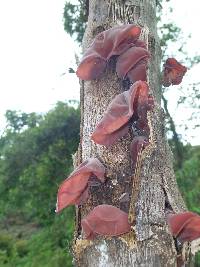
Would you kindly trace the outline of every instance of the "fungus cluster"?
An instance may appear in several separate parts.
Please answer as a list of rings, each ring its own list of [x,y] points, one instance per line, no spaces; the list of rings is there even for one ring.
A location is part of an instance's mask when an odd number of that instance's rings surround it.
[[[149,87],[147,81],[147,68],[150,55],[144,42],[139,40],[141,28],[133,24],[129,24],[115,27],[99,33],[84,54],[76,72],[77,76],[83,80],[91,80],[100,78],[108,65],[109,60],[116,55],[116,73],[120,79],[128,78],[132,84],[129,90],[123,92],[115,96],[109,105],[102,118],[97,124],[90,138],[96,143],[107,147],[111,146],[130,131],[132,129],[133,139],[130,146],[130,151],[133,168],[136,168],[139,153],[149,145],[150,131],[148,122],[147,113],[153,109],[154,105],[154,100],[149,91]],[[70,205],[81,205],[89,198],[89,190],[90,184],[94,178],[99,180],[101,184],[105,182],[105,175],[106,169],[102,163],[96,158],[90,158],[82,163],[60,186],[58,191],[56,212],[60,211],[64,208]],[[102,204],[97,206],[92,210],[82,219],[81,224],[85,239],[94,239],[97,235],[116,236],[129,232],[132,227],[128,220],[128,214],[118,208],[111,205]],[[173,236],[184,242],[193,240],[200,237],[200,216],[191,212],[168,215],[167,220]],[[180,84],[187,69],[174,58],[169,58],[164,65],[163,76],[163,85],[166,86]]]
[[[138,40],[141,32],[141,28],[137,26],[132,24],[117,26],[105,31],[98,34],[89,48],[85,52],[76,72],[77,76],[83,80],[90,80],[95,79],[100,77],[104,71],[109,61],[112,56],[119,56],[117,62],[116,67],[116,71],[119,77],[122,78],[127,77],[133,82],[137,80],[146,80],[146,70],[148,59],[150,55],[146,48],[146,44],[142,41]]]

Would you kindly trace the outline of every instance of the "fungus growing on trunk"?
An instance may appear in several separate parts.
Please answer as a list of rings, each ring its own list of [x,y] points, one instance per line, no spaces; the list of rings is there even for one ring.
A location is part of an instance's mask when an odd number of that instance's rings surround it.
[[[101,182],[104,182],[105,167],[103,165],[97,158],[90,158],[78,166],[67,179],[63,181],[63,182],[60,186],[58,191],[57,198],[56,212],[60,211],[64,208],[70,205],[75,205],[73,204],[79,205],[83,203],[88,197],[88,181],[90,177],[94,176],[98,178]]]
[[[149,93],[149,88],[147,83],[142,81],[137,81],[129,90],[117,95],[111,102],[108,107],[103,117],[96,127],[91,137],[94,142],[102,145],[109,146],[116,142],[120,138],[124,136],[128,132],[129,126],[129,121],[133,116],[133,120],[137,121],[138,118],[142,118],[146,116],[147,113],[143,114],[149,107],[149,98],[148,91]]]
[[[131,82],[134,82],[138,80],[147,81],[147,69],[148,59],[146,59],[148,58],[140,60],[127,74],[128,79],[129,78]]]
[[[167,216],[167,220],[171,230],[173,236],[179,239],[181,242],[192,241],[198,238],[200,238],[200,217],[198,214],[191,212],[182,212],[184,213],[172,214],[168,214]]]
[[[146,81],[146,70],[149,57],[150,59],[150,55],[149,52],[144,48],[134,46],[130,48],[120,56],[119,57],[117,61],[116,68],[117,73],[120,78],[125,78],[127,75],[131,81],[134,82],[138,80],[141,80]]]
[[[114,236],[118,236],[128,232],[131,230],[131,226],[128,222],[128,214],[118,208],[114,207],[115,206],[103,204],[96,207],[81,221],[84,237],[87,239],[93,239],[98,235]]]
[[[168,87],[171,85],[177,85],[181,83],[182,81],[183,77],[187,71],[187,68],[181,64],[174,58],[168,58],[163,66],[164,67],[163,72],[163,86]]]
[[[83,80],[90,80],[94,79],[99,78],[105,69],[107,62],[112,56],[116,55],[120,55],[124,52],[129,48],[134,45],[134,44],[140,36],[141,28],[133,24],[123,25],[114,27],[108,30],[102,32],[98,34],[95,38],[93,42],[84,54],[76,72],[77,76]]]

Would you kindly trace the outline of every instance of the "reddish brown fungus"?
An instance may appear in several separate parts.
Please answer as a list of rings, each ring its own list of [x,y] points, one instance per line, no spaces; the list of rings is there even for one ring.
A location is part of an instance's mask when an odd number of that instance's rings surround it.
[[[106,67],[106,63],[112,56],[116,55],[120,55],[124,52],[136,42],[139,37],[141,30],[141,28],[133,24],[129,24],[127,25],[123,25],[114,27],[108,30],[102,32],[98,34],[94,40],[89,48],[85,52],[76,72],[78,77],[84,80],[90,80],[95,79],[101,76]]]
[[[147,49],[146,43],[144,41],[140,40],[136,40],[134,43],[134,46],[139,47],[146,49]]]
[[[139,95],[138,93],[137,108],[137,113],[138,117],[146,117],[146,112],[154,107],[154,100],[152,96],[150,95],[149,94],[149,88],[147,84],[148,83],[144,83],[146,86],[143,87],[143,90],[140,90]]]
[[[135,167],[137,162],[137,159],[139,155],[139,151],[140,153],[149,143],[146,137],[144,136],[137,136],[135,137],[134,137],[132,142],[130,146],[131,157],[133,166]]]
[[[180,213],[176,214],[170,213],[167,215],[167,219],[171,229],[174,236],[178,236],[178,235],[182,230],[184,227],[185,223],[193,217],[197,215],[196,214],[192,212],[182,212],[184,213]]]
[[[168,58],[165,63],[163,67],[164,67],[163,74],[163,86],[168,87],[171,85],[177,85],[181,83],[183,78],[187,70],[187,68],[179,63],[175,58]]]
[[[88,181],[90,177],[95,176],[102,182],[104,182],[104,177],[105,169],[102,163],[96,158],[90,158],[82,163],[82,164],[78,166],[78,168],[74,170],[74,171],[60,186],[58,191],[57,200],[56,212],[60,211],[64,208],[70,205],[75,205],[73,204],[79,205],[86,201],[88,197]]]
[[[200,238],[200,217],[199,215],[192,212],[182,212],[184,213],[173,214],[169,214],[167,217],[168,223],[172,232],[173,236],[177,238],[183,242],[190,241],[192,241],[198,238]]]
[[[133,46],[120,56],[119,57],[117,61],[116,68],[117,73],[120,78],[125,78],[126,75],[131,71],[131,73],[127,76],[132,80],[130,81],[142,80],[146,80],[146,70],[148,59],[150,56],[149,52],[145,49],[141,47],[139,47]],[[135,68],[135,73],[134,71]]]
[[[144,60],[140,60],[127,74],[128,79],[129,78],[131,82],[136,82],[137,80],[146,81],[147,81],[147,68],[148,60],[146,59],[142,59]]]
[[[115,206],[103,204],[96,207],[81,221],[82,229],[83,229],[84,237],[87,239],[93,239],[96,235],[117,236],[121,235],[130,231],[131,227],[129,223],[128,222],[128,214],[118,208],[114,207]]]
[[[83,80],[92,80],[100,77],[101,75],[104,71],[106,67],[106,61],[102,58],[100,58],[97,54],[93,53],[95,54],[90,54],[90,56],[88,56],[84,62],[79,65],[77,72],[76,71],[77,76]]]
[[[137,118],[137,112],[140,117],[143,109],[141,108],[138,109],[138,103],[142,106],[144,101],[145,105],[148,100],[148,94],[149,88],[147,82],[137,81],[129,90],[122,93],[116,96],[112,101],[108,107],[103,117],[96,127],[91,137],[94,142],[102,145],[109,146],[116,142],[120,138],[122,137],[128,132],[129,126],[128,122],[135,113]]]

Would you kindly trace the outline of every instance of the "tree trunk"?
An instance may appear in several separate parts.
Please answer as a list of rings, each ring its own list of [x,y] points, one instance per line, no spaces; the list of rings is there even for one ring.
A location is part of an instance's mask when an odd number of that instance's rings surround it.
[[[135,230],[122,236],[112,238],[98,237],[94,242],[81,239],[80,220],[98,204],[110,204],[121,208],[119,198],[125,192],[131,196],[132,188],[135,181],[132,181],[133,171],[131,164],[129,148],[132,137],[130,133],[109,148],[95,144],[91,141],[90,136],[106,109],[111,100],[118,94],[129,89],[129,85],[122,83],[115,73],[115,60],[111,60],[103,78],[81,83],[81,141],[78,153],[78,164],[91,157],[97,157],[105,165],[107,180],[106,184],[91,190],[91,195],[86,204],[77,208],[77,226],[74,244],[74,250],[75,266],[95,267],[134,266],[176,266],[176,260],[177,254],[171,234],[166,223],[165,207],[169,206],[176,212],[184,211],[185,207],[177,186],[172,164],[172,155],[165,137],[164,122],[164,114],[160,106],[161,95],[159,73],[161,55],[156,28],[156,0],[89,0],[89,15],[87,28],[84,36],[83,49],[87,48],[98,33],[117,25],[135,23],[142,27],[141,39],[145,40],[151,55],[148,74],[148,82],[150,86],[150,90],[156,101],[155,107],[151,113],[151,131],[153,135],[154,145],[142,163],[140,178],[139,194],[136,205],[136,223]],[[123,211],[129,212],[129,202],[123,206]]]

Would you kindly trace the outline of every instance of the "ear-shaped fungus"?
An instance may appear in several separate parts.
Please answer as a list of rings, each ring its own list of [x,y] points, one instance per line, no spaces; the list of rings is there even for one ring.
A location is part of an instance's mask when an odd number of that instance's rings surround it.
[[[146,43],[144,41],[140,40],[136,40],[134,43],[134,46],[139,47],[146,49],[147,49]]]
[[[104,179],[105,169],[102,163],[96,158],[91,158],[85,161],[80,165],[78,167],[60,186],[58,191],[57,200],[56,212],[60,211],[64,208],[70,205],[75,205],[73,204],[79,205],[81,204],[87,199],[88,195],[88,181],[90,177],[95,176],[102,182],[104,182]]]
[[[132,82],[134,82],[138,80],[141,80],[146,81],[147,77],[146,76],[146,71],[148,60],[150,56],[149,52],[144,48],[134,46],[130,48],[120,56],[119,57],[117,61],[116,68],[117,73],[120,78],[125,78],[126,74]]]
[[[144,60],[140,60],[127,74],[128,79],[129,78],[131,82],[134,82],[138,80],[147,81],[147,68],[148,60],[146,59],[142,59]]]
[[[163,86],[168,87],[171,85],[177,85],[181,83],[183,78],[183,77],[187,71],[187,68],[179,63],[175,58],[168,58],[163,66],[164,67],[163,74]]]
[[[90,80],[95,79],[101,76],[106,67],[106,63],[112,56],[121,54],[134,44],[134,43],[139,37],[141,30],[141,28],[133,24],[123,25],[114,27],[108,30],[102,32],[97,35],[94,40],[90,47],[85,52],[76,72],[77,76],[83,80]]]
[[[103,117],[96,127],[91,137],[94,142],[102,145],[109,146],[116,142],[119,138],[123,137],[128,131],[129,127],[128,121],[133,117],[136,120],[142,116],[143,116],[143,112],[144,106],[148,103],[149,95],[148,97],[149,88],[147,82],[137,81],[129,90],[122,93],[116,96],[109,105]]]
[[[200,216],[192,212],[185,212],[183,213],[173,214],[169,214],[167,217],[168,223],[170,227],[172,233],[174,237],[178,238],[179,240],[183,242],[188,241],[192,241],[198,238],[200,238]]]
[[[128,222],[128,214],[118,208],[114,207],[115,206],[103,204],[96,207],[81,221],[81,223],[84,235],[86,239],[94,239],[96,235],[117,236],[121,235],[130,231],[131,227],[129,223]]]
[[[138,156],[141,150],[142,151],[149,143],[146,137],[144,136],[137,136],[135,137],[134,137],[132,142],[131,143],[130,148],[132,163],[135,168],[136,165]]]

